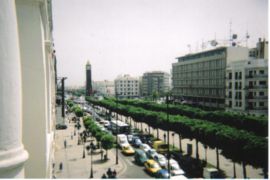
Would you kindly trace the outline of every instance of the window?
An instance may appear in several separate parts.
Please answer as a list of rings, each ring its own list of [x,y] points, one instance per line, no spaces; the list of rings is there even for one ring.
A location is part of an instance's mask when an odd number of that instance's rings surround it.
[[[239,79],[242,79],[242,72],[239,72]]]
[[[232,101],[229,101],[229,107],[232,107]]]
[[[232,73],[229,73],[229,79],[232,79]]]
[[[238,72],[235,72],[235,79],[238,79]]]
[[[263,92],[259,92],[259,96],[264,96],[264,92],[262,91]]]
[[[259,74],[263,75],[264,74],[264,70],[260,70],[259,73]]]
[[[259,81],[259,85],[266,85],[266,81]]]
[[[242,84],[243,83],[239,82],[239,89],[242,89]]]
[[[259,102],[259,106],[262,107],[264,107],[264,102]]]
[[[238,89],[238,82],[235,82],[235,89]]]
[[[242,102],[239,102],[239,107],[241,107],[242,106]]]

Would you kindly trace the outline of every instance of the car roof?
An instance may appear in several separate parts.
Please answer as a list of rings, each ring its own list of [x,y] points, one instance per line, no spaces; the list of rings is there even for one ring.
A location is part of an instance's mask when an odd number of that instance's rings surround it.
[[[150,159],[146,161],[151,164],[155,164],[157,162],[151,159]]]

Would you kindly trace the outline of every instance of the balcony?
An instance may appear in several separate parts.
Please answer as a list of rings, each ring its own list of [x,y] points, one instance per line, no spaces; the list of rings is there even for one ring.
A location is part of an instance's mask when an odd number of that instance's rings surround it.
[[[248,79],[261,78],[267,78],[268,76],[268,74],[256,74],[254,75],[247,75],[245,76],[247,80]]]

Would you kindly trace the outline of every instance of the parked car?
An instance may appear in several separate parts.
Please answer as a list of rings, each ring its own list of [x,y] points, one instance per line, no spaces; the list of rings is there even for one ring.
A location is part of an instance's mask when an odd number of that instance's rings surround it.
[[[144,164],[146,171],[150,173],[151,175],[155,175],[160,169],[161,171],[161,168],[157,162],[153,160],[149,159],[151,160],[147,160]]]
[[[152,146],[152,139],[151,135],[141,134],[138,135],[143,143],[148,144],[151,146]]]
[[[156,174],[156,178],[169,179],[169,174],[167,170],[166,169],[163,169],[159,170]]]
[[[153,159],[154,157],[154,156],[158,155],[158,154],[155,149],[151,149],[147,151],[146,154],[148,158]]]
[[[150,150],[151,149],[149,145],[145,144],[142,144],[138,147],[146,153],[149,149]]]
[[[63,124],[57,124],[56,127],[57,130],[60,130],[67,129],[67,125]]]
[[[172,176],[176,176],[183,175],[185,174],[184,170],[182,170],[176,160],[172,159],[169,160],[170,167],[170,171]]]
[[[129,145],[123,145],[122,148],[122,153],[126,155],[133,155],[135,152],[133,148]]]
[[[182,175],[178,175],[174,176],[172,176],[171,175],[170,180],[184,180],[188,179],[186,176]]]
[[[138,138],[140,137],[135,137],[137,138],[133,138],[132,143],[132,145],[136,147],[140,147],[140,146],[142,143],[140,139]]]
[[[127,137],[129,143],[131,143],[133,138],[133,135],[132,134],[128,134]]]
[[[146,155],[144,151],[140,150],[136,150],[135,153],[134,158],[136,163],[140,165],[143,165],[145,161],[146,162],[148,160]]]
[[[160,154],[156,154],[158,155],[154,156],[154,160],[159,163],[160,166],[164,168],[165,168],[167,164],[167,160],[164,155]]]

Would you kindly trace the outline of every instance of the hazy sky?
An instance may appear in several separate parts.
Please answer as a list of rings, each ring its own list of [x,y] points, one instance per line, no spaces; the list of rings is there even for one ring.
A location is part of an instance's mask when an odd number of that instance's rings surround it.
[[[190,44],[192,53],[200,50],[202,41],[208,41],[215,38],[221,41],[229,38],[229,22],[232,22],[231,28],[233,33],[237,33],[239,40],[244,39],[248,29],[250,35],[249,46],[254,46],[259,37],[265,37],[268,41],[268,12],[268,0],[53,0],[53,6],[54,40],[58,64],[58,76],[68,76],[67,85],[84,85],[85,81],[85,65],[88,59],[92,65],[92,76],[94,81],[105,80],[113,80],[120,74],[129,74],[133,76],[140,76],[147,71],[160,70],[170,72],[173,63],[176,62],[176,57],[189,53],[188,43]]]

